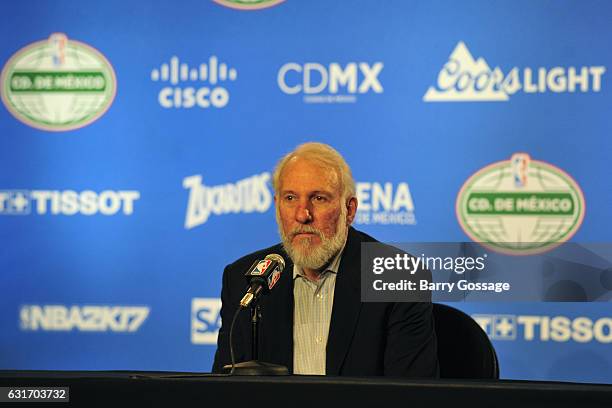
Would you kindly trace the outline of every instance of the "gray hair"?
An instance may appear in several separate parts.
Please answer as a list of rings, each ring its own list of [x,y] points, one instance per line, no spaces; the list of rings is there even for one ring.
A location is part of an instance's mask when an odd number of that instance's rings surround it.
[[[300,145],[286,155],[280,160],[275,168],[273,175],[273,184],[275,195],[279,195],[281,173],[286,165],[292,158],[297,157],[313,161],[335,170],[339,177],[341,185],[342,197],[344,201],[355,196],[356,192],[355,183],[351,170],[341,154],[331,146],[323,143],[313,142],[309,142]]]

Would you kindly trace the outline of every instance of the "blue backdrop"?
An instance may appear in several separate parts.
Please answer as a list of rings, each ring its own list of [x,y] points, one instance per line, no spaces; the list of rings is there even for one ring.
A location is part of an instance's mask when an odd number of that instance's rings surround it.
[[[511,156],[521,152],[526,170],[545,162],[574,180],[585,205],[552,220],[566,230],[552,241],[605,242],[611,240],[611,99],[607,68],[611,66],[612,4],[604,1],[285,1],[275,5],[265,1],[97,2],[27,0],[3,4],[0,19],[3,106],[0,110],[0,340],[0,369],[112,369],[209,371],[214,356],[222,267],[246,253],[274,244],[277,237],[269,173],[278,159],[299,143],[314,140],[331,144],[346,157],[359,184],[361,210],[356,227],[388,242],[465,241],[472,237],[459,220],[465,209],[456,208],[457,195],[470,177],[495,162],[506,161],[504,177],[515,176],[514,190],[536,173],[512,167]],[[494,341],[504,378],[612,382],[612,316],[609,303],[455,304],[475,317]],[[528,225],[533,219],[520,214],[508,219],[492,214],[516,241],[516,226]],[[565,228],[565,218],[579,221]],[[552,189],[567,191],[568,183]],[[531,182],[533,192],[544,188]]]

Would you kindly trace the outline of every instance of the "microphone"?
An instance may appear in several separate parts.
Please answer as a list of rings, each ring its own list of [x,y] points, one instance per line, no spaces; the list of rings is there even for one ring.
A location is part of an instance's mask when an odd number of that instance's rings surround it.
[[[269,254],[262,260],[256,260],[244,275],[249,285],[246,293],[240,302],[240,307],[236,309],[230,328],[229,340],[231,361],[231,365],[225,365],[224,370],[228,371],[230,375],[289,375],[288,368],[284,366],[258,361],[258,325],[260,317],[260,312],[258,307],[251,307],[251,325],[252,355],[253,360],[236,364],[233,345],[233,331],[239,313],[250,305],[254,304],[262,293],[267,293],[276,285],[285,266],[285,261],[279,254]]]
[[[247,291],[240,302],[241,308],[246,308],[263,293],[267,293],[276,285],[285,266],[285,261],[279,254],[269,254],[262,260],[256,260],[245,274],[249,287]]]

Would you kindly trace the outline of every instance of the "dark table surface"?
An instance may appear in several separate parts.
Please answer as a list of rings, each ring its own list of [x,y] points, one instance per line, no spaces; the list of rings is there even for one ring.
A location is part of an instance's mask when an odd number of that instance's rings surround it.
[[[120,371],[0,371],[0,387],[70,387],[70,405],[89,406],[112,406],[122,402],[128,405],[173,407],[190,406],[205,407],[219,404],[269,406],[352,406],[367,406],[378,408],[394,406],[413,407],[612,407],[612,385],[553,382],[500,380],[426,380],[399,378],[373,377],[366,378],[299,376],[271,377],[227,376],[195,373]]]

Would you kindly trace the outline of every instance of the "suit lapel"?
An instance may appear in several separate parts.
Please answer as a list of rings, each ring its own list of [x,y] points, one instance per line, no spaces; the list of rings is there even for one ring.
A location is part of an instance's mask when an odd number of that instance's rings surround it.
[[[341,261],[335,285],[333,306],[326,352],[326,375],[339,375],[343,363],[350,345],[358,319],[361,308],[360,289],[360,241],[358,233],[350,227],[346,246]]]

